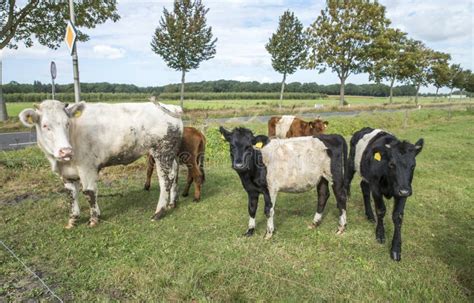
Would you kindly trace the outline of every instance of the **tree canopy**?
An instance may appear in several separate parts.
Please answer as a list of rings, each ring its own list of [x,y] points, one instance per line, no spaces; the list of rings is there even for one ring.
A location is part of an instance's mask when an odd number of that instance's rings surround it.
[[[181,106],[183,106],[184,83],[185,73],[192,69],[198,68],[201,62],[213,58],[216,52],[216,43],[217,39],[213,39],[212,28],[207,26],[206,14],[209,10],[203,4],[201,0],[175,0],[172,13],[165,8],[163,14],[152,38],[151,47],[156,54],[160,55],[169,67],[182,72],[182,87]]]
[[[335,72],[341,81],[340,104],[343,105],[344,99],[344,84],[349,75],[364,72],[368,70],[370,59],[369,52],[369,48],[377,37],[383,33],[390,22],[385,16],[385,7],[375,2],[357,0],[351,1],[341,1],[333,0],[327,2],[327,7],[321,11],[321,13],[313,24],[307,30],[310,53],[306,67],[312,69],[317,69],[322,73],[328,68]]]

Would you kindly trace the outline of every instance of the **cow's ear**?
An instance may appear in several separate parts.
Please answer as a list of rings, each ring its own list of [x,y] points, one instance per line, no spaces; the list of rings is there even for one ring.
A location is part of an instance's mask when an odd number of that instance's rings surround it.
[[[72,117],[77,118],[81,116],[84,110],[86,105],[84,101],[81,101],[65,108],[65,110],[69,117]]]
[[[233,133],[229,131],[224,128],[224,127],[221,126],[220,125],[219,130],[221,134],[223,139],[227,141],[230,141],[231,135]]]
[[[324,121],[323,124],[324,124],[324,128],[327,128],[329,124],[329,122],[328,121]]]
[[[417,156],[422,150],[424,145],[424,140],[425,139],[421,138],[415,143],[415,152]]]
[[[255,148],[259,149],[268,144],[269,140],[268,136],[263,135],[259,135],[252,138],[252,144]]]
[[[24,109],[21,113],[20,111],[19,117],[20,121],[27,127],[33,127],[37,122],[38,124],[40,116],[35,110],[31,109]]]

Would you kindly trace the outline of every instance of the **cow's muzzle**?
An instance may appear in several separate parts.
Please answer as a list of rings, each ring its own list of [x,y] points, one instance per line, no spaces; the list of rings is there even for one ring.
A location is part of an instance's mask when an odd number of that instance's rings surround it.
[[[59,154],[59,160],[64,161],[70,161],[73,155],[73,151],[72,148],[68,147],[67,148],[63,148],[59,149],[58,156]]]
[[[399,194],[400,197],[409,197],[412,193],[410,189],[400,189],[398,194]]]

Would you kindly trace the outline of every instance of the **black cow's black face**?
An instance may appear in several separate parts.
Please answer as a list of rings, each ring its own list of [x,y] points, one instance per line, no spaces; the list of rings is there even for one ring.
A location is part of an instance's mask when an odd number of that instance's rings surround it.
[[[412,193],[412,189],[411,185],[416,164],[416,157],[422,150],[424,141],[420,138],[414,145],[405,141],[397,143],[393,145],[386,145],[388,157],[388,172],[391,177],[394,195],[401,197],[409,197]]]
[[[254,161],[254,146],[257,142],[262,142],[262,145],[266,144],[269,138],[265,136],[259,136],[255,137],[252,132],[248,129],[244,128],[236,128],[231,131],[229,131],[220,126],[220,131],[224,138],[230,145],[230,152],[232,163],[232,168],[240,172],[248,171],[251,167],[252,161]]]

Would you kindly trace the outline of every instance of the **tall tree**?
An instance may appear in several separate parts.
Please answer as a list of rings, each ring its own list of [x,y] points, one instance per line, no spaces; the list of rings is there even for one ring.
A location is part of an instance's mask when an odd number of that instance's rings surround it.
[[[201,62],[213,58],[216,52],[216,43],[217,39],[213,39],[212,28],[207,26],[206,14],[209,10],[203,4],[201,0],[175,0],[174,4],[173,13],[164,8],[163,14],[152,38],[151,47],[153,51],[162,57],[169,67],[182,72],[180,104],[183,108],[184,93],[185,73],[192,69],[198,68]]]
[[[389,81],[390,85],[390,93],[389,102],[392,103],[393,97],[393,87],[396,80],[403,82],[405,76],[402,72],[405,63],[403,53],[407,39],[406,33],[396,29],[389,28],[373,40],[374,42],[369,49],[369,53],[371,60],[369,67],[369,76],[370,80],[375,80],[378,84],[383,80]]]
[[[12,48],[16,48],[21,41],[27,47],[33,46],[35,40],[40,44],[48,47],[54,49],[58,48],[64,37],[65,29],[65,24],[69,18],[69,6],[68,1],[49,1],[31,0],[27,1],[5,0],[0,0],[0,51],[6,47]],[[75,1],[74,6],[76,17],[76,22],[75,26],[78,28],[78,41],[86,41],[90,38],[79,28],[94,28],[97,24],[101,24],[109,20],[116,22],[120,17],[117,12],[116,0],[97,0],[95,1]],[[6,107],[0,88],[0,121],[4,121],[8,118]]]
[[[274,33],[265,47],[272,57],[272,66],[275,70],[283,75],[283,79],[281,84],[280,101],[279,106],[281,110],[286,78],[287,74],[293,74],[306,58],[307,54],[305,43],[305,39],[303,31],[303,25],[294,14],[288,10],[279,18],[279,25],[276,33]]]
[[[462,72],[463,71],[460,65],[458,64],[451,64],[450,66],[449,77],[449,81],[447,86],[450,88],[450,95],[449,99],[451,99],[451,94],[452,96],[453,89],[459,87],[460,79],[460,75]]]
[[[404,59],[406,63],[403,67],[402,73],[406,76],[407,82],[415,86],[416,90],[415,100],[415,104],[418,105],[419,90],[421,86],[427,86],[431,81],[431,70],[432,64],[435,59],[437,55],[436,53],[424,45],[421,41],[410,39],[407,42],[407,46],[403,53]]]
[[[357,0],[350,1],[328,0],[326,8],[322,10],[320,15],[312,25],[307,30],[310,53],[306,67],[312,69],[317,68],[320,73],[329,68],[336,73],[340,80],[340,105],[344,105],[344,93],[345,83],[350,74],[357,74],[368,70],[370,58],[368,49],[376,38],[383,33],[390,22],[385,16],[385,7],[376,2]]]
[[[439,89],[448,85],[450,80],[450,68],[448,62],[450,58],[450,54],[445,54],[439,53],[439,55],[435,56],[434,61],[431,68],[431,80],[432,84],[436,87],[436,93],[435,100],[438,95]]]

